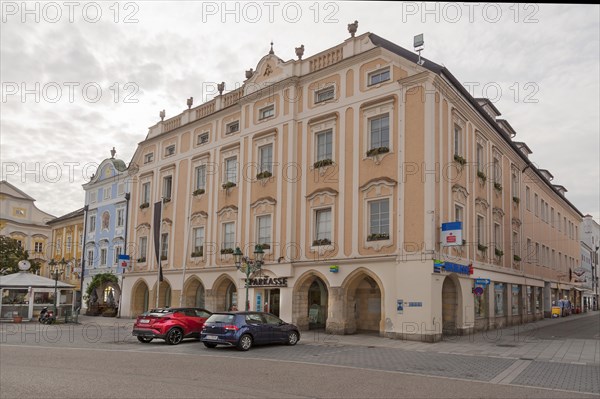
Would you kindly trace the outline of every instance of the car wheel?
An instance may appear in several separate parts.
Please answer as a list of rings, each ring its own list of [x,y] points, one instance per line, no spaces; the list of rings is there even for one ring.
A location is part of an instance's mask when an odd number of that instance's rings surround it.
[[[204,346],[208,348],[215,348],[217,345],[218,344],[206,342],[203,342]]]
[[[172,345],[176,345],[178,344],[182,341],[183,337],[183,333],[181,329],[179,328],[173,328],[168,332],[166,337],[165,340],[167,344]]]
[[[150,343],[153,339],[153,338],[138,336],[137,338],[139,342],[144,343]]]
[[[296,344],[297,343],[299,339],[298,334],[296,331],[291,331],[288,335],[287,344],[292,346]]]
[[[252,337],[248,334],[244,334],[240,339],[237,346],[238,349],[244,351],[248,351],[252,346],[253,342]]]

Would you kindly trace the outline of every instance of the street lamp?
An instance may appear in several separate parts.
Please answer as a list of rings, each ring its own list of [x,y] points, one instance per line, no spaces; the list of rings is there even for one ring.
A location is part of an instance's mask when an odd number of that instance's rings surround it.
[[[52,268],[51,273],[52,277],[55,281],[54,304],[54,314],[56,318],[58,316],[57,307],[57,286],[58,278],[63,272],[65,266],[68,262],[63,258],[58,262],[53,259],[48,263]]]
[[[239,247],[236,247],[235,252],[233,253],[235,264],[237,269],[243,272],[246,276],[245,283],[246,295],[245,310],[248,311],[249,309],[248,295],[249,283],[249,278],[251,274],[255,272],[260,270],[263,264],[264,252],[261,245],[257,244],[254,251],[255,259],[251,259],[248,257],[244,256]]]

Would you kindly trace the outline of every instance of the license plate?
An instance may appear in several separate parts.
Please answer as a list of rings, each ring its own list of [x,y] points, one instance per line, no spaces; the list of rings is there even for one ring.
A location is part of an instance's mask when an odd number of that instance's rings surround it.
[[[206,335],[205,339],[210,340],[217,340],[218,338],[218,336],[214,335]]]
[[[140,319],[140,324],[147,324],[151,321],[147,319],[142,319],[141,321]]]

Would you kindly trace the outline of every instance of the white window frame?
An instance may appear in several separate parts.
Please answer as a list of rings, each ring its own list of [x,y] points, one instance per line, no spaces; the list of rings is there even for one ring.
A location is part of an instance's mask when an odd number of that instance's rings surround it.
[[[147,256],[147,251],[148,237],[146,236],[141,236],[139,239],[139,249],[138,258],[146,258]]]
[[[162,189],[163,198],[167,198],[170,199],[172,198],[173,190],[173,175],[166,175],[168,176],[163,176],[163,191]]]
[[[368,86],[375,86],[382,83],[390,80],[391,78],[391,70],[389,66],[388,67],[382,68],[379,69],[369,73],[368,76]],[[387,77],[384,79],[379,79],[378,81],[374,82],[374,78],[379,77],[385,76],[387,73]]]
[[[167,157],[175,155],[176,149],[176,148],[175,144],[169,144],[165,149],[165,157]]]
[[[204,132],[197,135],[197,145],[201,145],[206,144],[209,142],[210,137],[209,132]]]
[[[222,223],[222,249],[234,249],[235,245],[235,236],[236,230],[235,222],[231,221]],[[228,239],[232,239],[229,242]],[[230,231],[227,230],[230,229]]]
[[[368,213],[367,224],[368,232],[367,236],[374,234],[387,234],[389,240],[391,236],[390,234],[391,230],[391,202],[389,197],[384,198],[380,198],[372,199],[367,201],[367,215]],[[375,232],[372,229],[372,225],[373,217],[372,208],[371,206],[375,203],[382,203],[387,201],[387,208],[388,206],[387,215],[387,233],[381,231],[381,226],[382,228],[381,222],[379,226],[379,231]]]
[[[154,158],[154,153],[152,152],[150,152],[144,155],[144,164],[147,164],[153,162]]]
[[[275,107],[274,103],[264,107],[260,109],[259,110],[259,120],[263,120],[274,117],[275,115]]]
[[[205,229],[204,225],[199,227],[195,227],[193,230],[193,242],[192,249],[193,247],[193,252],[197,252],[201,250],[204,253],[203,249],[205,237]]]
[[[34,245],[34,251],[35,253],[39,253],[43,252],[43,243],[41,242],[35,242]]]
[[[503,247],[502,236],[502,227],[500,223],[494,223],[494,248],[500,251],[502,251]]]
[[[94,233],[96,228],[96,216],[95,214],[89,216],[89,226],[88,230],[90,233]]]
[[[66,238],[66,253],[70,253],[72,249],[72,239],[71,235],[68,235]]]
[[[529,211],[531,211],[531,190],[529,186],[526,186],[526,209]]]
[[[141,201],[140,205],[146,203],[150,204],[151,188],[151,182],[149,181],[145,181],[147,182],[142,182],[141,187]]]
[[[336,99],[335,98],[335,93],[336,89],[334,85],[329,85],[327,86],[314,91],[314,103],[317,104],[324,103],[328,101]]]
[[[194,190],[205,189],[206,189],[206,164],[202,164],[197,166],[194,168]]]
[[[487,246],[486,243],[486,239],[485,216],[478,214],[477,213],[476,220],[476,225],[477,243],[478,245]]]
[[[238,180],[238,169],[237,171],[238,166],[237,155],[235,155],[224,159],[224,170],[223,183],[231,182],[237,184]],[[230,167],[231,163],[233,163],[233,167]]]
[[[103,188],[103,198],[104,200],[108,200],[111,199],[111,195],[112,187],[108,186]]]
[[[333,154],[334,142],[333,129],[330,128],[325,130],[321,131],[315,133],[315,149],[314,154],[315,158],[315,162],[330,159],[333,161]],[[327,152],[327,140],[325,140],[325,154],[319,154],[319,136],[326,136],[330,134],[331,140],[330,144],[331,148],[330,152]]]
[[[454,123],[453,128],[454,126],[453,133],[453,156],[459,156],[464,158],[464,139],[463,135],[464,135],[463,129],[458,123]]]
[[[227,135],[235,133],[240,131],[240,121],[238,120],[236,120],[226,124],[225,133]],[[232,129],[236,126],[235,130]]]
[[[87,252],[87,259],[88,265],[94,266],[94,251],[93,249],[89,249]]]
[[[262,215],[256,215],[256,243],[261,245],[263,244],[267,244],[272,247],[272,219],[273,219],[271,214],[266,214]],[[263,226],[261,221],[266,221],[264,220],[268,220],[268,226]],[[261,234],[266,231],[268,232],[268,236]]]
[[[106,266],[107,264],[107,258],[108,252],[107,248],[101,248],[100,251],[100,266]]]
[[[382,114],[376,115],[368,118],[367,122],[368,130],[368,149],[384,147],[390,148],[390,120],[391,120],[389,111]],[[383,130],[381,128],[379,129],[380,141],[379,145],[375,146],[373,142],[373,135],[374,133],[372,129],[372,124],[375,120],[379,120],[387,118],[388,125],[387,126],[387,143],[384,144],[381,138],[383,134]]]
[[[119,263],[119,255],[122,254],[123,250],[122,246],[121,245],[117,245],[113,247],[113,250],[114,264],[118,265]]]
[[[333,207],[328,206],[326,207],[317,208],[313,210],[314,225],[313,236],[314,237],[313,241],[318,240],[324,239],[328,239],[332,244],[333,240]],[[320,231],[319,226],[319,215],[320,215],[328,211],[330,215],[329,220],[329,231]],[[327,232],[330,237],[327,237]]]
[[[269,143],[258,147],[258,160],[259,158],[258,172],[261,173],[267,171],[273,174],[273,143]],[[265,154],[262,151],[267,149],[270,149],[269,159],[265,160],[264,158]]]
[[[116,226],[117,228],[124,227],[125,217],[125,208],[117,208],[116,213]]]
[[[170,233],[166,232],[161,234],[161,243],[160,260],[162,261],[164,256],[166,259],[164,260],[168,260],[169,252],[169,234]]]
[[[97,201],[97,192],[95,191],[89,193],[90,203],[96,203]]]

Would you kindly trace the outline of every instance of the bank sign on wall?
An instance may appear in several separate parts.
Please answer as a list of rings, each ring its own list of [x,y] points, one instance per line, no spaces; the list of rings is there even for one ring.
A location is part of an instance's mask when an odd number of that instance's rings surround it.
[[[442,240],[442,246],[462,246],[462,222],[450,222],[448,223],[442,223],[442,232],[441,236]]]

